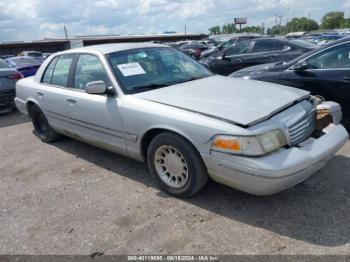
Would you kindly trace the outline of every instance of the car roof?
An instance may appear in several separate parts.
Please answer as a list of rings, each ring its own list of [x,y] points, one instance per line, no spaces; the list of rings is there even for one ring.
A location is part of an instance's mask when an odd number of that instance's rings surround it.
[[[291,41],[283,37],[261,37],[259,38],[255,38],[251,40],[256,41],[261,41],[272,40],[270,41],[275,40],[284,41],[288,42]]]
[[[170,48],[169,46],[161,44],[147,43],[117,43],[113,44],[107,44],[95,45],[84,47],[73,49],[66,51],[62,53],[78,52],[95,51],[103,54],[107,54],[115,52],[129,50],[131,49],[144,48],[161,47]]]

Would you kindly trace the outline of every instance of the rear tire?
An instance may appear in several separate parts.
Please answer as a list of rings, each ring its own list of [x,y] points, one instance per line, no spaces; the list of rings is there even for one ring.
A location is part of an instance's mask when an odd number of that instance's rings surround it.
[[[31,111],[31,115],[34,128],[36,133],[42,141],[47,143],[52,142],[56,140],[60,137],[60,134],[59,134],[53,130],[49,124],[47,119],[45,115],[42,111],[37,105],[33,105]]]
[[[178,197],[186,198],[191,196],[198,192],[206,183],[208,179],[208,176],[206,168],[199,154],[192,144],[180,136],[169,132],[165,132],[158,135],[152,140],[147,152],[147,159],[149,170],[153,177],[158,187],[169,194]]]

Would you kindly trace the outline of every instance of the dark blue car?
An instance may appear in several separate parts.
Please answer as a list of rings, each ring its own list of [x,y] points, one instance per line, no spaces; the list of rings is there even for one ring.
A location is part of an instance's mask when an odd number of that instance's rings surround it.
[[[16,69],[17,70],[25,77],[27,77],[35,75],[41,64],[38,60],[31,57],[25,56],[17,56],[19,57],[15,57],[9,58],[5,60],[8,65],[12,68]]]

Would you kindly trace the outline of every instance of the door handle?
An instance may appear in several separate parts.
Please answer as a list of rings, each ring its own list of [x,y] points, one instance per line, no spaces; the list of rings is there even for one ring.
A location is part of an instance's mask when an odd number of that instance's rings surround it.
[[[345,76],[343,79],[346,81],[350,81],[350,76]]]
[[[41,98],[45,95],[43,93],[38,91],[39,92],[36,92],[39,98]]]
[[[76,104],[76,100],[75,100],[71,98],[66,98],[66,101],[71,105],[72,105]]]

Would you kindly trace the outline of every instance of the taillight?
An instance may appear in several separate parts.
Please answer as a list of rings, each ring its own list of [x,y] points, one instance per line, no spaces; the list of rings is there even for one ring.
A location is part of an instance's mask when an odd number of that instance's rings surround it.
[[[201,55],[202,51],[200,49],[196,49],[194,52],[195,56],[199,57]]]
[[[8,76],[8,78],[16,80],[18,80],[24,77],[23,76],[21,73],[18,72],[12,75]]]

